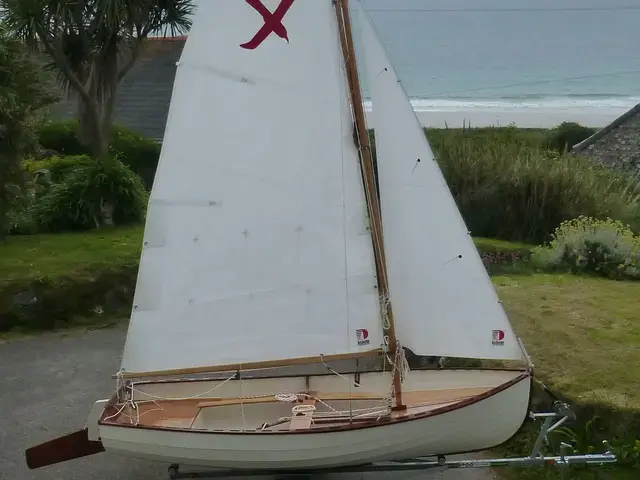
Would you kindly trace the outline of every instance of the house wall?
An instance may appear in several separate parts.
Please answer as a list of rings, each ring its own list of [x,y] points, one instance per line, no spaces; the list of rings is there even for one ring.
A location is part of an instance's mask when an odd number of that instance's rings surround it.
[[[115,122],[120,123],[148,137],[161,141],[164,133],[176,70],[176,63],[179,59],[185,42],[183,38],[169,38],[167,39],[150,39],[147,43],[136,64],[123,80],[118,90],[114,118]],[[75,95],[69,99],[65,99],[50,108],[51,117],[57,119],[75,118],[77,110],[77,101]]]

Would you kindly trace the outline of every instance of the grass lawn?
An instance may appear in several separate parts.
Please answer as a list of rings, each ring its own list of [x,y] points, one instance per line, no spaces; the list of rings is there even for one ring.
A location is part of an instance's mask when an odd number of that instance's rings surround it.
[[[552,388],[574,399],[627,409],[640,409],[640,282],[619,282],[605,279],[580,277],[567,275],[533,274],[529,275],[497,275],[492,278],[517,334],[521,337],[534,364],[537,376]]]
[[[480,238],[476,237],[474,240],[475,245],[482,251],[487,253],[490,252],[513,252],[526,253],[530,251],[533,245],[522,243],[505,241],[501,240],[486,238]]]
[[[0,281],[6,284],[16,280],[28,280],[48,276],[72,275],[77,272],[123,264],[138,262],[141,246],[143,231],[143,226],[137,226],[110,230],[49,235],[20,236],[9,237],[7,244],[0,244]]]

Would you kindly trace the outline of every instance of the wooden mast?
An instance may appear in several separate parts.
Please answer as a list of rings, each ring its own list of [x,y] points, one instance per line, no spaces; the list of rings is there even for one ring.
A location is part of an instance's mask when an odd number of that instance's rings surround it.
[[[374,254],[376,263],[379,292],[381,298],[389,300],[388,281],[383,241],[382,223],[379,198],[375,178],[372,154],[365,118],[361,88],[359,79],[349,11],[348,0],[334,0],[342,49],[350,91],[351,103],[353,108],[357,140],[360,152],[364,187],[370,218]],[[386,310],[389,323],[385,332],[389,342],[389,349],[394,363],[397,351],[397,341],[394,324],[394,319],[390,301],[387,301]],[[395,410],[401,410],[406,409],[402,399],[400,372],[397,365],[393,367],[393,386],[395,401]]]

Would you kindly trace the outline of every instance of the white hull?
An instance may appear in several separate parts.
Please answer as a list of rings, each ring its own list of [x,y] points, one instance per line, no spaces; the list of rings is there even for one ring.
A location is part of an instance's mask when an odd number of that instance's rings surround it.
[[[493,386],[488,383],[506,380],[511,384],[505,388],[504,381],[501,390],[484,398],[455,402],[441,402],[439,407],[426,414],[409,416],[403,420],[358,428],[345,428],[332,431],[276,431],[242,430],[242,423],[235,433],[231,427],[223,431],[205,431],[214,426],[215,420],[207,420],[206,414],[192,430],[105,425],[99,425],[99,434],[106,451],[142,458],[177,464],[215,468],[248,469],[296,469],[325,468],[434,455],[483,450],[503,443],[515,434],[526,417],[530,390],[530,377],[525,377],[514,383],[521,373],[508,372],[432,371],[428,372],[411,372],[410,377],[420,377],[421,382],[432,380],[435,390],[456,380],[465,381],[484,377],[488,387],[499,390],[500,384]],[[259,413],[256,406],[253,413],[249,405],[245,409],[249,417]],[[371,383],[384,374],[371,374]],[[255,423],[257,418],[243,419]],[[265,407],[261,406],[262,415],[266,413]]]

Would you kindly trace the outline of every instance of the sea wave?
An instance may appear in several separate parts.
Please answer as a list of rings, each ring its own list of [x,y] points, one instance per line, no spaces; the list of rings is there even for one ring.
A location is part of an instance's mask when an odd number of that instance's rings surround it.
[[[640,103],[640,97],[634,97],[611,94],[590,94],[586,95],[580,94],[561,96],[548,96],[533,94],[509,96],[497,98],[454,97],[446,98],[409,98],[415,111],[439,111],[444,112],[466,110],[480,110],[484,111],[497,110],[503,111],[516,109],[521,110],[526,109],[549,110],[611,110],[628,109]],[[369,112],[371,109],[371,102],[365,98],[365,107]]]

